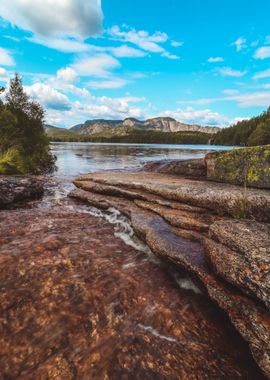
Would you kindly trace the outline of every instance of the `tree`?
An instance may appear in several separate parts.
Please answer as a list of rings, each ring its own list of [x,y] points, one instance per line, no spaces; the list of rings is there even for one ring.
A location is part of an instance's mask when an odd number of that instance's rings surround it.
[[[7,165],[10,167],[19,166],[19,172],[26,173],[40,173],[52,169],[54,165],[54,159],[50,152],[49,146],[49,142],[47,138],[43,127],[44,121],[44,111],[40,104],[29,99],[23,88],[22,80],[18,74],[15,74],[15,78],[10,81],[10,85],[6,97],[6,101],[0,109],[0,153],[4,161],[6,156],[10,160],[16,156],[16,165]],[[12,149],[12,154],[9,153]]]
[[[261,145],[270,144],[270,120],[267,124],[267,122],[263,122],[259,124],[255,130],[250,136],[248,140],[248,145],[251,146]]]

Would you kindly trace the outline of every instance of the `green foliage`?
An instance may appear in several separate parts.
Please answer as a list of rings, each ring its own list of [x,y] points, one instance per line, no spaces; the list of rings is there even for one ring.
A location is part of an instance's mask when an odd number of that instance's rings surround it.
[[[257,127],[251,134],[248,139],[248,145],[250,146],[270,144],[270,117],[268,122],[261,122]]]
[[[214,136],[211,143],[217,145],[225,145],[246,146],[265,145],[270,143],[270,107],[268,110],[258,116],[248,120],[244,120],[231,127],[223,129]]]
[[[10,81],[9,90],[7,94],[5,103],[0,103],[0,162],[1,164],[0,173],[5,174],[19,173],[26,174],[30,173],[35,174],[45,172],[53,168],[54,164],[54,158],[51,154],[49,148],[49,141],[46,135],[43,127],[44,119],[44,110],[37,102],[31,101],[23,89],[21,78],[16,74],[14,79]]]
[[[95,134],[87,136],[83,135],[79,135],[75,133],[71,133],[61,131],[53,133],[49,133],[50,141],[74,141],[87,142],[110,143],[131,143],[162,144],[208,144],[212,136],[206,133],[192,132],[180,132],[168,133],[159,131],[149,130],[136,129],[132,129],[126,134],[121,135],[115,134],[116,135],[105,133]]]

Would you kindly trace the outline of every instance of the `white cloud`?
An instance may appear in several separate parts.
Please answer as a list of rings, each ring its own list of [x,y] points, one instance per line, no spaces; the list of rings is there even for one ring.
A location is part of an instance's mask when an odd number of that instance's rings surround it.
[[[171,46],[175,47],[179,47],[183,46],[184,43],[182,42],[175,41],[171,41]]]
[[[227,89],[223,90],[223,93],[226,95],[234,95],[239,93],[239,90],[231,89]]]
[[[97,97],[91,97],[91,102],[87,101],[82,102],[78,101],[71,103],[71,108],[68,110],[58,111],[50,109],[47,113],[47,122],[54,125],[61,125],[67,127],[80,123],[85,120],[94,118],[117,119],[123,119],[127,117],[146,118],[147,109],[141,107],[140,103],[144,102],[145,98],[140,98],[129,96],[121,98]]]
[[[229,119],[223,115],[222,115],[217,112],[212,111],[208,109],[198,110],[191,107],[184,109],[180,108],[174,111],[170,110],[167,110],[159,114],[162,116],[171,117],[179,121],[184,123],[214,126],[222,126],[229,125],[230,123]]]
[[[107,31],[107,33],[111,39],[128,43],[132,44],[147,52],[154,53],[158,53],[165,57],[170,59],[174,59],[179,58],[167,52],[165,48],[161,45],[168,41],[168,36],[166,33],[158,32],[151,34],[148,32],[143,30],[139,31],[133,28],[123,27],[121,30],[119,26],[115,26]]]
[[[227,96],[214,98],[204,98],[195,100],[187,101],[178,101],[179,104],[201,105],[206,105],[217,102],[223,102],[232,101],[236,102],[238,106],[243,108],[258,107],[268,107],[270,103],[270,92],[251,92],[253,93],[237,94],[232,94]]]
[[[266,46],[262,47],[259,47],[261,48],[257,49],[254,55],[254,58],[257,59],[263,59],[270,58],[270,46]]]
[[[105,78],[111,75],[110,71],[121,66],[119,61],[113,57],[107,54],[101,54],[89,57],[85,57],[76,61],[71,67],[79,74],[85,76],[91,76]]]
[[[239,52],[247,47],[247,42],[246,38],[242,37],[239,38],[231,44],[236,47],[237,52]]]
[[[59,110],[63,111],[65,110],[69,110],[71,106],[70,105],[68,97],[55,89],[49,85],[41,83],[36,83],[31,86],[25,86],[25,90],[30,97],[38,101],[45,107],[51,109]]]
[[[254,78],[255,80],[265,78],[270,77],[270,69],[267,69],[267,70],[260,72],[259,72],[253,76],[253,80]]]
[[[239,106],[244,108],[253,107],[268,107],[270,103],[270,92],[254,92],[256,93],[252,93],[235,96],[233,100],[237,101]]]
[[[112,89],[121,88],[125,86],[129,81],[119,78],[115,78],[110,80],[104,81],[92,81],[88,83],[89,86],[95,89]]]
[[[4,68],[0,67],[0,82],[6,82],[9,78],[9,76],[7,70]]]
[[[207,61],[210,63],[215,63],[224,62],[224,58],[222,57],[209,57]]]
[[[64,68],[63,68],[57,71],[57,78],[59,81],[63,81],[63,82],[71,84],[76,82],[78,78],[78,76],[76,72],[72,68],[68,67]]]
[[[101,0],[60,0],[56,1],[48,0],[1,0],[0,5],[0,14],[2,18],[8,21],[12,24],[38,35],[45,36],[71,36],[79,38],[85,38],[100,33],[103,16],[101,6]]]
[[[121,58],[122,57],[128,57],[132,58],[139,57],[143,57],[147,55],[148,54],[144,51],[131,47],[127,45],[121,45],[121,46],[113,48],[109,48],[108,50],[110,50],[114,56]]]
[[[14,66],[15,64],[15,62],[10,52],[6,49],[0,47],[0,64],[4,66]]]
[[[73,39],[67,38],[55,38],[51,37],[33,36],[35,37],[31,37],[27,38],[30,42],[45,46],[55,50],[57,50],[64,53],[81,53],[89,51],[91,47],[87,44],[80,40]]]
[[[226,76],[237,77],[241,77],[245,75],[246,75],[247,71],[236,70],[229,67],[224,67],[217,70],[221,75]]]

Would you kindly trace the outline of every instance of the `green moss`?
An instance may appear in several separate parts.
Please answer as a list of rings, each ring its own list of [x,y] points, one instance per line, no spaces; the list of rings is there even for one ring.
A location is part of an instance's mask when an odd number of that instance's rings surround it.
[[[270,188],[270,145],[260,147],[254,147],[234,150],[220,154],[215,159],[215,164],[214,174],[212,175],[212,179],[217,179],[225,182],[229,182],[249,186],[254,186]]]

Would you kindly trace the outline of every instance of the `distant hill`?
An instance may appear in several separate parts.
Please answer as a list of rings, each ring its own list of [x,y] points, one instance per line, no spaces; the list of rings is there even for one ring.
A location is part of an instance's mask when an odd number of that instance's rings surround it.
[[[63,128],[59,128],[51,125],[45,124],[47,125],[44,125],[45,130],[48,137],[53,140],[57,140],[61,141],[62,140],[74,138],[75,138],[76,140],[77,136],[76,132]]]
[[[250,146],[263,145],[270,144],[270,106],[267,111],[256,117],[246,120],[241,121],[231,127],[220,130],[217,134],[213,136],[212,144],[219,145],[229,145],[246,146]]]
[[[198,132],[211,134],[216,133],[221,129],[214,127],[186,124],[179,122],[172,118],[166,117],[156,117],[158,118],[149,119],[145,121],[141,121],[134,118],[128,118],[124,120],[104,120],[106,119],[90,120],[86,121],[84,124],[80,124],[75,126],[70,129],[72,131],[76,131],[80,135],[90,135],[104,132],[119,127],[128,127],[136,129],[152,130],[166,132]]]
[[[177,144],[208,144],[213,136],[208,133],[196,132],[173,132],[169,133],[158,130],[151,129],[146,126],[139,128],[135,128],[127,123],[123,125],[106,128],[101,133],[81,134],[76,129],[70,130],[47,125],[45,127],[48,136],[51,141],[84,142],[97,142],[120,143],[130,143]],[[103,124],[102,120],[98,125]],[[95,130],[90,128],[91,131]]]

